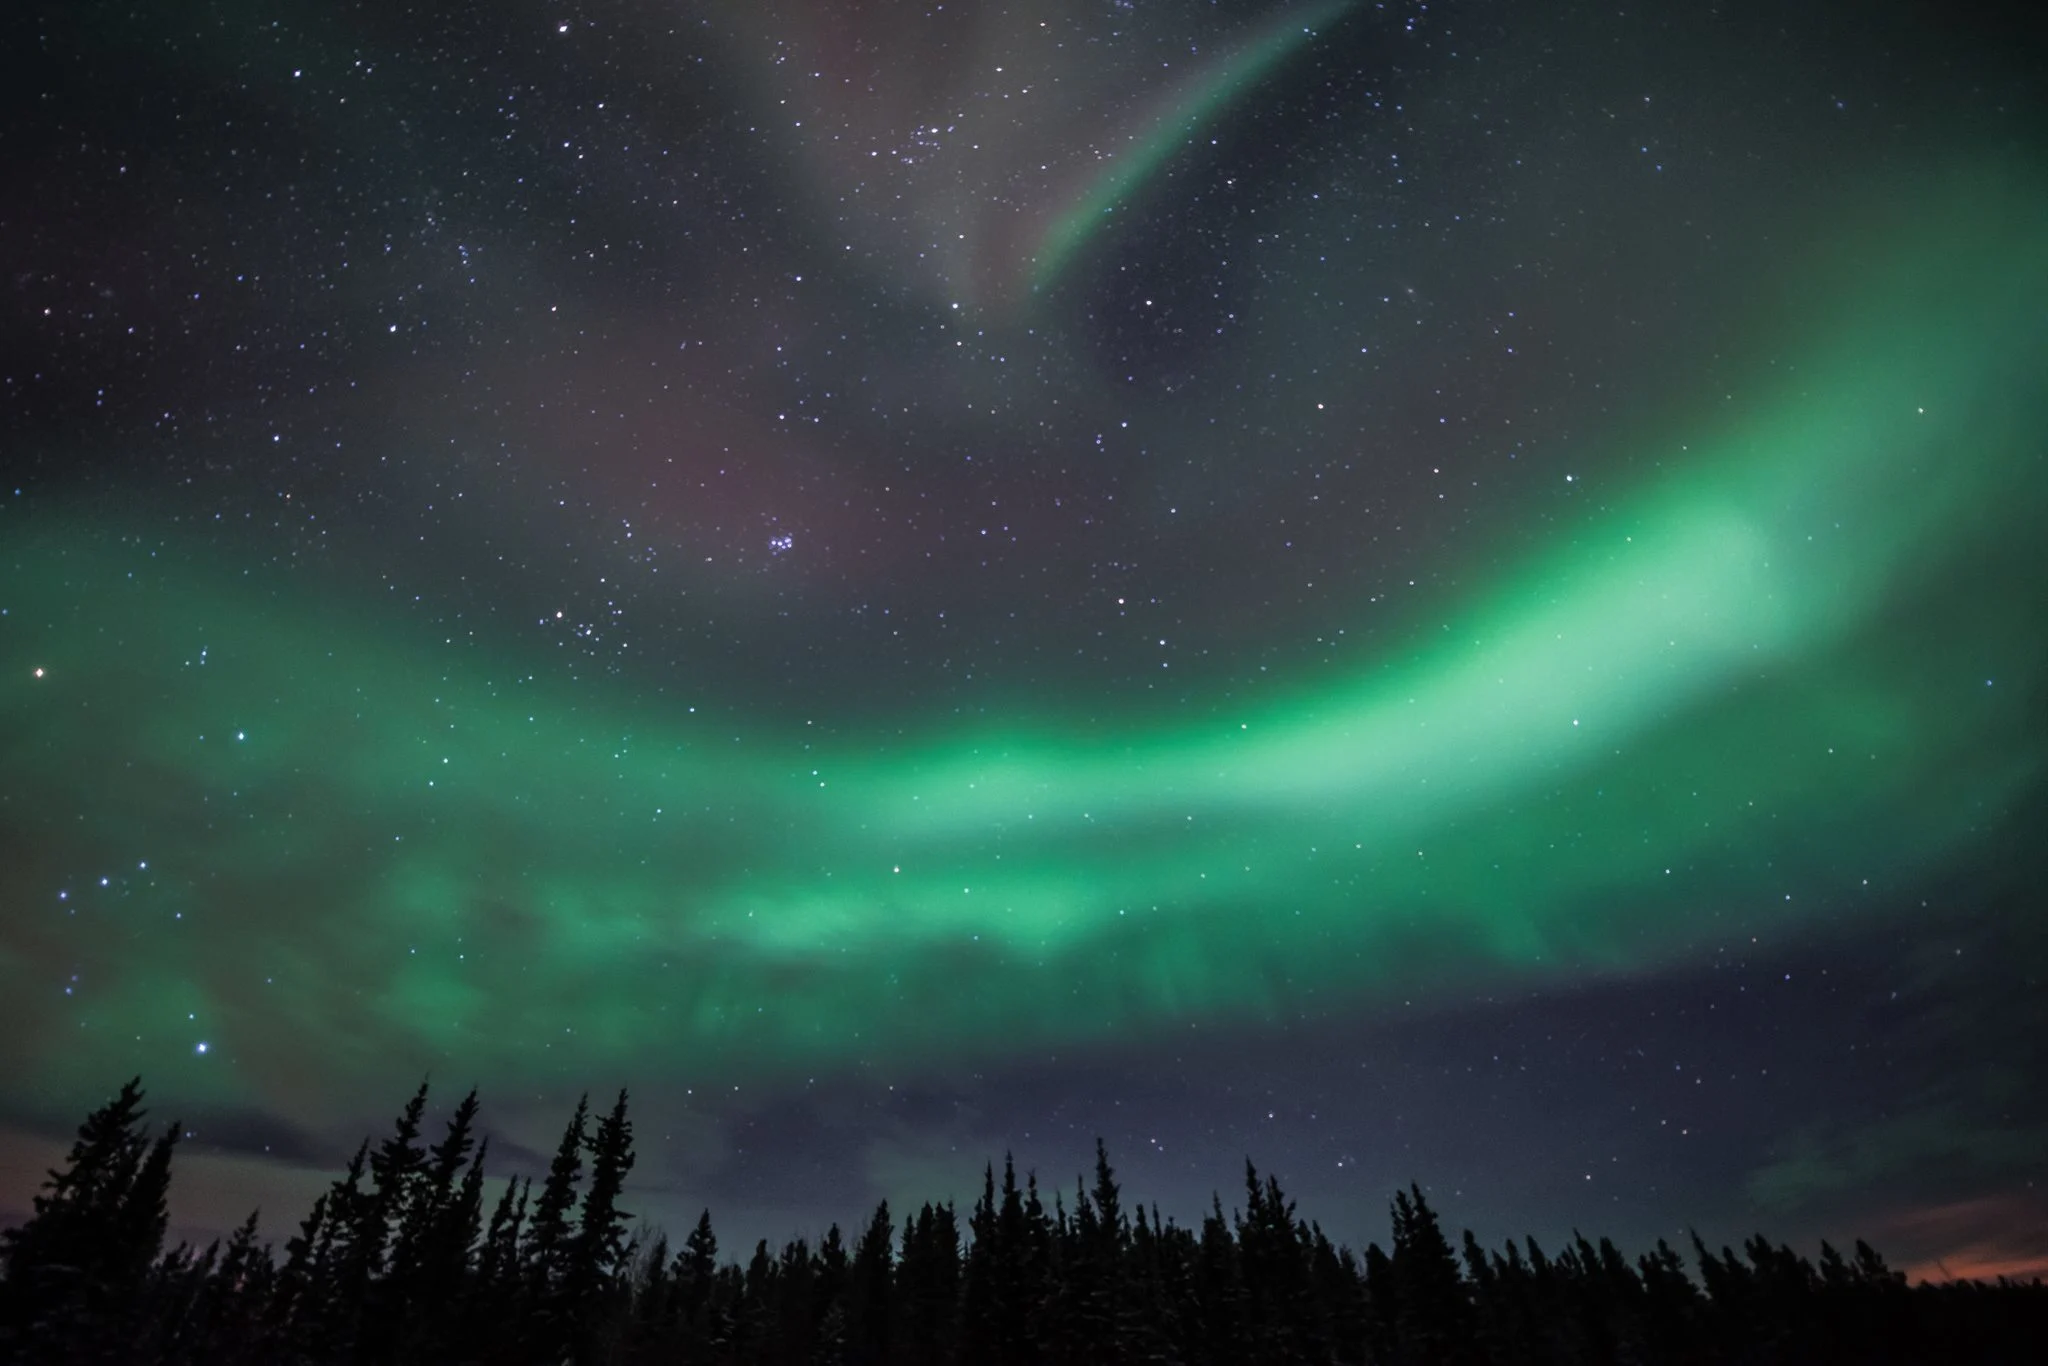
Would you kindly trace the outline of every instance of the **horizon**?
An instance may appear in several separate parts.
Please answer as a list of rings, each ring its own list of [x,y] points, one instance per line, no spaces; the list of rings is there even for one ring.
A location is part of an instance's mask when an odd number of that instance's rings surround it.
[[[1987,1229],[1994,1232],[2004,1226],[2010,1211],[1953,1209],[1924,1212],[1922,1221],[1948,1225],[1941,1230],[1948,1251],[1895,1267],[1911,1285],[1938,1285],[1964,1282],[2039,1281],[2048,1271],[2048,1258],[2011,1258],[1983,1237]],[[835,1229],[849,1245],[876,1210],[872,1207],[849,1216],[782,1231],[719,1235],[721,1265],[745,1265],[748,1248],[764,1242],[771,1250],[800,1242],[816,1249]],[[1016,1157],[1007,1153],[1004,1158],[984,1161],[982,1181],[972,1191],[954,1190],[921,1198],[883,1197],[880,1202],[899,1223],[924,1205],[943,1206],[964,1212],[973,1208],[997,1174]],[[1471,1232],[1485,1249],[1498,1252],[1505,1243],[1533,1242],[1552,1253],[1569,1247],[1579,1237],[1607,1238],[1598,1228],[1588,1234],[1578,1226],[1543,1237],[1530,1230],[1485,1238],[1469,1225],[1452,1218],[1446,1232]],[[1041,1181],[1039,1169],[1019,1163],[1015,1168],[1018,1184],[1033,1186],[1050,1209],[1079,1190],[1084,1200],[1091,1183],[1092,1148],[1088,1162],[1078,1165],[1071,1183]],[[681,1245],[681,1230],[694,1225],[697,1216],[685,1216],[672,1225],[651,1217],[647,1212],[627,1210],[632,1246],[644,1249],[659,1240],[673,1248]],[[1655,1240],[1687,1247],[1695,1236],[1712,1252],[1723,1253],[1755,1236],[1772,1237],[1767,1229],[1741,1230],[1717,1238],[1693,1222]],[[163,1241],[166,1250],[182,1244],[196,1250],[228,1239],[242,1220],[220,1227],[179,1224],[173,1217]],[[1211,1209],[1166,1210],[1121,1183],[1131,1210],[1150,1212],[1160,1227],[1199,1228]],[[545,1177],[545,1162],[528,1162],[519,1170],[485,1176],[484,1208],[494,1207],[508,1186]],[[299,1216],[288,1213],[272,1228],[259,1207],[251,1207],[259,1217],[259,1241],[276,1254],[296,1228]],[[1321,1228],[1339,1247],[1359,1253],[1381,1241],[1368,1232],[1355,1237],[1324,1226],[1313,1211],[1299,1211],[1298,1220]],[[342,1176],[339,1167],[292,1169],[314,1193],[328,1189]],[[1815,1249],[1830,1245],[1845,1251],[1873,1240],[1856,1232],[1813,1235]],[[1228,1219],[1239,1220],[1245,1211],[1242,1200],[1223,1200],[1221,1186],[1211,1194]],[[1255,1160],[1247,1155],[1245,1179],[1255,1170],[1261,1183],[1270,1178],[1287,1187],[1285,1173],[1257,1169]],[[0,1228],[18,1228],[30,1214],[26,1206],[20,1213],[0,1208]],[[1413,1188],[1426,1197],[1440,1194],[1414,1184],[1389,1190],[1386,1211],[1392,1213],[1395,1196]],[[427,1116],[429,1137],[436,1129],[435,1118],[445,1121],[448,1106],[437,1117],[430,1095]],[[63,1148],[52,1145],[48,1167],[61,1170]],[[178,1163],[173,1162],[172,1208],[178,1205]],[[630,1178],[624,1188],[627,1204],[639,1204]],[[715,1231],[720,1225],[716,1212],[707,1207],[698,1213],[710,1219]],[[495,1138],[488,1124],[479,1123],[480,1139]],[[1651,1248],[1622,1246],[1623,1255],[1633,1256]],[[1689,1259],[1685,1273],[1697,1282],[1699,1269]],[[1452,1212],[1439,1202],[1431,1206],[1442,1219]],[[150,1126],[152,1134],[164,1131],[167,1124]],[[1806,1255],[1811,1249],[1794,1246],[1793,1251]],[[202,1167],[209,1161],[203,1153],[196,1160]],[[246,1165],[235,1168],[237,1174],[247,1175]],[[367,1135],[373,1147],[379,1136]],[[1890,1259],[1885,1246],[1876,1250]],[[1910,1224],[1892,1231],[1910,1231]]]

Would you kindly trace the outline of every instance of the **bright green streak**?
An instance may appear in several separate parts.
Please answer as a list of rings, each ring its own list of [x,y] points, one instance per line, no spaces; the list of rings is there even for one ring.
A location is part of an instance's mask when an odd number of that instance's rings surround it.
[[[1280,16],[1186,93],[1178,107],[1165,115],[1124,154],[1113,157],[1077,200],[1053,220],[1032,256],[1031,287],[1035,292],[1052,284],[1114,208],[1187,143],[1189,136],[1352,6],[1353,0],[1327,0],[1304,11]]]
[[[1859,268],[1855,297],[1832,313],[1780,392],[1671,438],[1682,473],[1628,492],[1401,650],[1355,660],[1343,680],[1246,710],[1136,729],[1112,742],[1075,738],[1057,708],[999,726],[805,748],[800,727],[736,729],[602,687],[532,683],[514,658],[491,668],[289,585],[275,590],[182,567],[161,535],[119,543],[81,518],[13,528],[0,548],[9,615],[0,619],[0,791],[17,854],[0,874],[9,923],[0,988],[46,1011],[0,1058],[14,1075],[99,1077],[180,1065],[179,1086],[275,1096],[316,1057],[344,1077],[449,1059],[488,1084],[556,1059],[579,1078],[657,1060],[680,1073],[794,1072],[852,1059],[991,1054],[1204,1016],[1253,1016],[1423,993],[1433,984],[1647,969],[1732,932],[1843,912],[1970,846],[1991,812],[2040,781],[2048,753],[2035,709],[2047,676],[2040,539],[2048,265],[2042,199],[1985,181],[1959,192],[1953,227],[1843,250]],[[86,989],[65,999],[51,985],[73,971]]]

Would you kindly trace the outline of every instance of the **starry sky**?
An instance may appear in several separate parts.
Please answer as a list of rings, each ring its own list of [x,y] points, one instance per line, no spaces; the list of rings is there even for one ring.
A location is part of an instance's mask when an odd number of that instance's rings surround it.
[[[1068,1186],[1103,1136],[1130,1192],[1188,1220],[1254,1160],[1345,1242],[1383,1238],[1387,1194],[1408,1180],[1481,1235],[1867,1237],[1925,1275],[2048,1267],[2048,968],[2039,835],[2048,813],[2048,165],[2040,32],[1993,5],[1199,3],[628,0],[129,6],[30,4],[0,153],[0,1209],[17,1214],[78,1116],[134,1072],[187,1128],[173,1215],[208,1230],[261,1203],[273,1236],[425,1076],[443,1107],[479,1086],[501,1174],[538,1169],[580,1091],[633,1090],[641,1156],[628,1206],[673,1227],[709,1205],[729,1246],[861,1219],[877,1199],[970,1198],[1002,1152]]]

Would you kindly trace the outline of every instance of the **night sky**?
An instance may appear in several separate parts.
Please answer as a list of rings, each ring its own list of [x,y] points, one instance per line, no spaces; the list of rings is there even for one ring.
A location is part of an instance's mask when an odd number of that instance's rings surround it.
[[[1506,1235],[1863,1237],[1927,1275],[2048,1267],[2048,165],[2041,35],[1994,6],[1135,3],[796,0],[114,5],[65,0],[10,15],[0,186],[0,1210],[16,1218],[78,1118],[134,1072],[184,1126],[174,1223],[211,1230],[259,1205],[280,1239],[348,1153],[430,1076],[439,1112],[479,1086],[499,1175],[540,1169],[579,1093],[632,1088],[641,1152],[627,1206],[674,1229],[708,1205],[729,1249],[863,1219],[877,1199],[972,1198],[1003,1152],[1067,1189],[1102,1136],[1130,1194],[1188,1221],[1255,1161],[1342,1241],[1384,1239],[1389,1192],[1416,1180],[1453,1226]]]

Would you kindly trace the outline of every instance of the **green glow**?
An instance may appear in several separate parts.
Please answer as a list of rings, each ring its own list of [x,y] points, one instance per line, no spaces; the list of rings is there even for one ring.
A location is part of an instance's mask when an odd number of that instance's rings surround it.
[[[1967,849],[1986,813],[2042,776],[2040,546],[2045,215],[2038,197],[1980,181],[1945,228],[1843,248],[1859,279],[1777,393],[1681,430],[1682,472],[1626,490],[1403,649],[1355,658],[1341,679],[1238,712],[1209,709],[1105,739],[1072,731],[1058,706],[983,727],[810,746],[764,719],[739,728],[587,685],[535,683],[519,657],[458,654],[310,590],[189,567],[188,548],[160,531],[120,538],[80,516],[14,522],[1,546],[9,614],[0,620],[0,770],[21,849],[0,874],[15,933],[0,952],[0,987],[48,1011],[0,1054],[13,1076],[93,1077],[182,1068],[178,1084],[236,1096],[289,1094],[308,1054],[362,1076],[392,1061],[454,1058],[486,1085],[555,1059],[578,1075],[656,1057],[694,1075],[1018,1049],[1184,1020],[1423,996],[1433,984],[1647,969],[1739,922],[1848,914],[1886,885]],[[51,993],[56,928],[73,915],[95,922],[76,998]]]
[[[1257,35],[1209,71],[1122,154],[1111,157],[1077,200],[1054,218],[1031,256],[1030,286],[1035,292],[1052,284],[1112,210],[1180,149],[1194,132],[1352,6],[1353,0],[1327,0],[1320,4],[1275,18]]]

